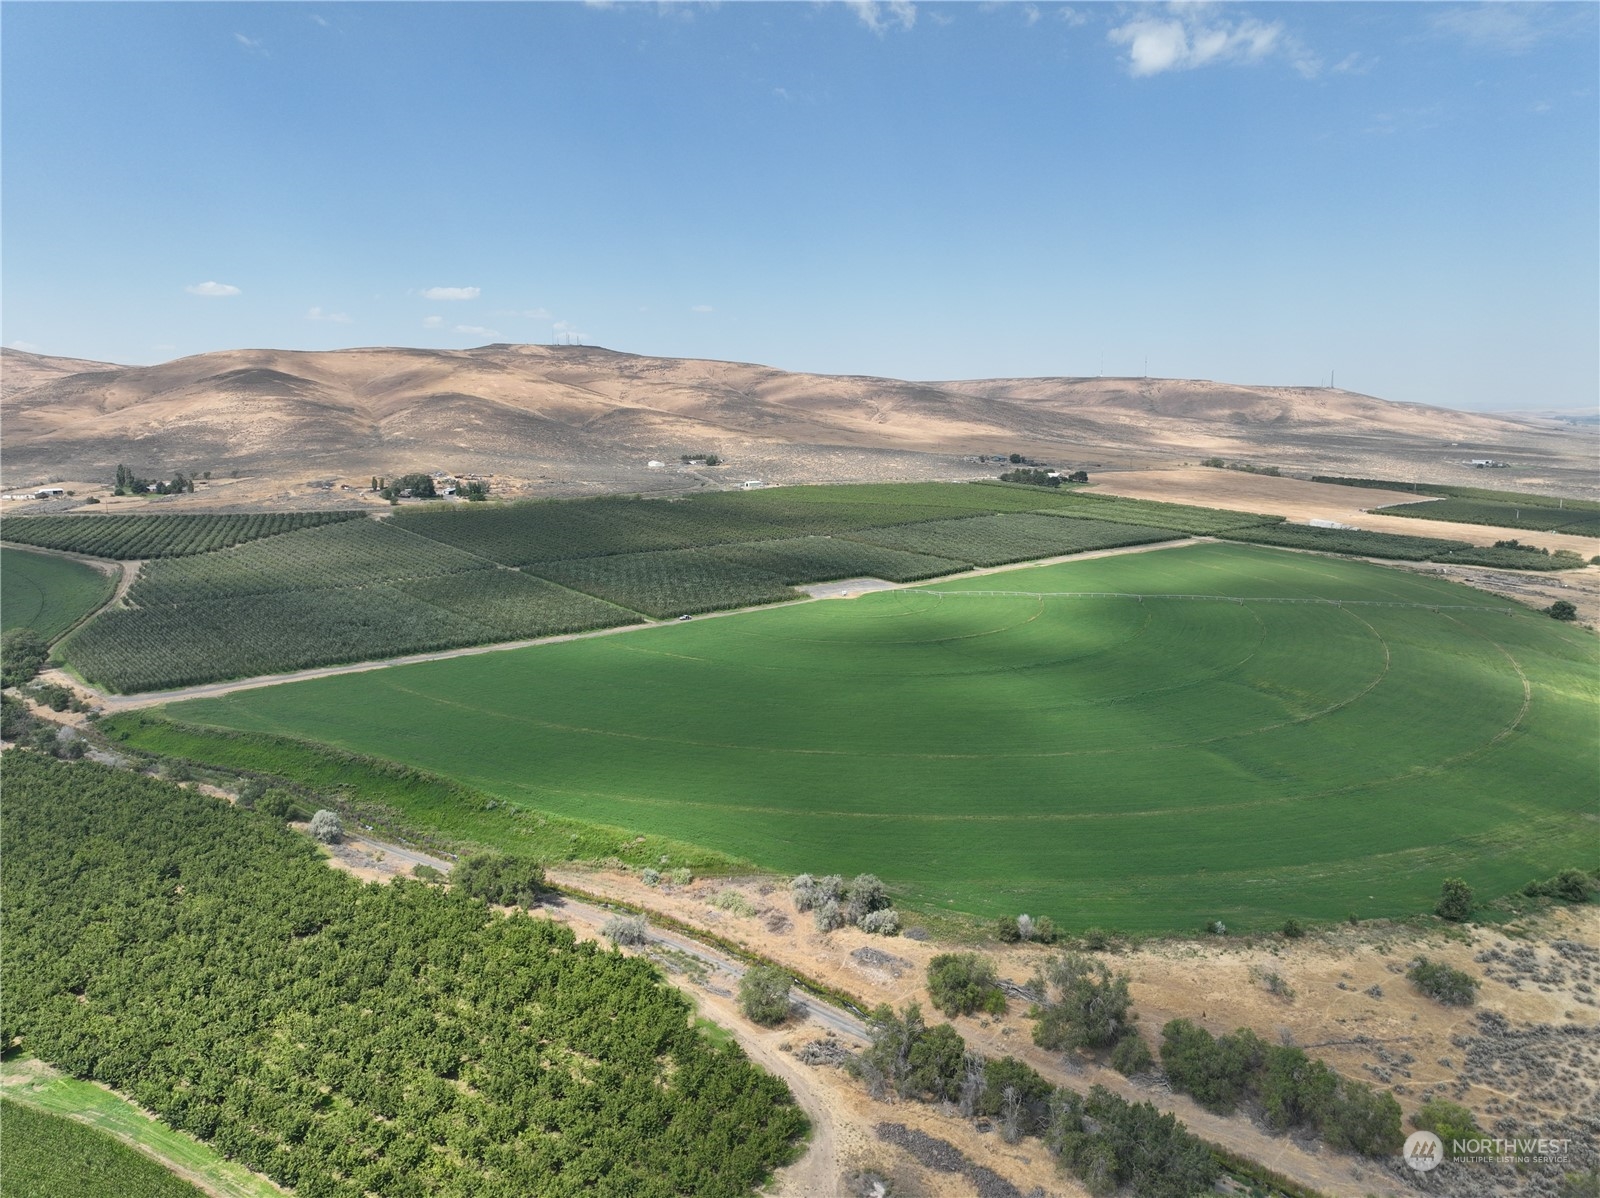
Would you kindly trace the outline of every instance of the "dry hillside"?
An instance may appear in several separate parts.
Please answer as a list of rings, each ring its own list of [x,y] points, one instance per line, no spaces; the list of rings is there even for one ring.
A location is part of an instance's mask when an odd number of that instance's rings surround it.
[[[1471,414],[1385,401],[1338,390],[1242,386],[1189,380],[1058,378],[931,382],[793,373],[751,364],[638,356],[592,347],[492,345],[461,351],[374,347],[324,352],[243,350],[203,354],[153,366],[127,367],[3,350],[4,485],[106,478],[120,461],[152,476],[181,470],[271,479],[282,486],[317,477],[353,480],[425,469],[492,474],[531,493],[605,489],[662,490],[704,485],[704,480],[646,463],[696,451],[718,452],[730,461],[725,473],[780,482],[957,477],[985,472],[967,456],[1012,451],[1073,465],[1144,466],[1214,454],[1267,462],[1298,471],[1431,473],[1484,482],[1459,460],[1490,453],[1526,469],[1525,485],[1573,489],[1588,479],[1589,435],[1554,421]]]

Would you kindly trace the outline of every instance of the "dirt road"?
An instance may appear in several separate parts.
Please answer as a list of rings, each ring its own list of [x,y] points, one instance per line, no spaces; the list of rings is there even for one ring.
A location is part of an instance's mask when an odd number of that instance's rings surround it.
[[[1134,1102],[1150,1101],[1160,1110],[1176,1114],[1196,1134],[1239,1155],[1257,1161],[1327,1195],[1355,1197],[1388,1189],[1386,1176],[1376,1164],[1352,1156],[1307,1147],[1292,1138],[1264,1133],[1245,1118],[1217,1116],[1146,1078],[1137,1080],[1020,1042],[1009,1024],[973,1017],[954,1021],[968,1043],[992,1057],[1020,1056],[1052,1082],[1085,1093],[1096,1083]],[[708,974],[699,984],[668,968],[669,979],[729,1031],[753,1059],[785,1079],[816,1127],[811,1146],[801,1161],[783,1171],[777,1193],[787,1198],[820,1198],[838,1193],[839,1166],[833,1100],[814,1072],[777,1047],[782,1037],[801,1035],[791,1026],[776,1034],[753,1026],[737,1012],[734,996],[746,965],[691,936],[651,925],[645,951],[683,954],[702,964]],[[865,1023],[851,1013],[797,990],[794,999],[795,1018],[839,1037],[847,1045],[863,1045],[868,1038]],[[616,910],[565,894],[543,908],[545,914],[567,924],[583,938],[595,938]],[[917,969],[870,996],[897,1004],[928,1000],[922,986],[923,969]],[[410,850],[368,842],[396,860],[420,863],[448,872],[449,862]],[[938,950],[938,945],[896,941],[894,951],[923,956]],[[590,891],[606,884],[597,875],[584,875],[582,885]],[[632,887],[620,898],[634,906],[645,905]],[[954,1126],[962,1121],[939,1116],[937,1122]],[[574,882],[564,875],[553,875],[553,882]],[[887,1119],[890,1108],[880,1107],[876,1116]],[[791,968],[806,969],[807,961],[793,961]],[[682,919],[686,911],[673,907],[672,916]],[[785,965],[784,954],[774,952],[772,959]],[[896,1118],[914,1104],[900,1104]],[[864,939],[849,932],[833,935]]]

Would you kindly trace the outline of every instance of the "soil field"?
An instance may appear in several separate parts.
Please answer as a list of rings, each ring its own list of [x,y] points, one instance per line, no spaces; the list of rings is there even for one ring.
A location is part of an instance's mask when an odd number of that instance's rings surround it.
[[[89,565],[59,556],[6,548],[0,550],[0,628],[30,627],[47,640],[52,640],[107,600],[116,584],[116,578]]]
[[[1486,896],[1586,860],[1595,763],[1570,749],[1593,733],[1597,651],[1592,635],[1451,583],[1356,562],[1236,545],[1205,544],[940,583],[587,640],[236,693],[169,708],[179,721],[314,740],[443,774],[511,807],[694,844],[784,872],[880,873],[909,907],[989,916],[1027,911],[1071,928],[1100,926],[1145,932],[1195,929],[1217,918],[1239,928],[1275,926],[1284,919],[1411,914],[1431,906],[1443,876],[1464,876]],[[470,841],[475,818],[504,823],[504,812],[451,812],[452,833]]]

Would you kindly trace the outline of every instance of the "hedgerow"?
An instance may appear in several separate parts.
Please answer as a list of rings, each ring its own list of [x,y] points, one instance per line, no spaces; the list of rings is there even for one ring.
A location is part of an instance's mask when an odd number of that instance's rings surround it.
[[[467,1193],[496,1196],[616,1193],[654,1197],[745,1194],[791,1156],[807,1123],[780,1082],[756,1070],[735,1046],[717,1047],[691,1026],[692,1006],[646,961],[613,954],[544,919],[493,914],[481,899],[419,883],[366,885],[326,867],[313,846],[266,818],[179,788],[92,764],[66,765],[23,753],[7,765],[8,816],[3,825],[6,998],[0,1036],[75,1076],[101,1081],[286,1187],[331,1198]]]
[[[292,513],[261,513],[250,515],[133,515],[12,517],[5,522],[4,539],[11,542],[112,559],[143,559],[192,555],[314,527],[366,518],[359,510]]]

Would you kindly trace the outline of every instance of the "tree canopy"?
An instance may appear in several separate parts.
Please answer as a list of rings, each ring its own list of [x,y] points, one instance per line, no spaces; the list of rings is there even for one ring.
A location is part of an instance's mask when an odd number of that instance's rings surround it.
[[[411,881],[368,885],[326,867],[315,845],[262,815],[126,771],[8,752],[1,888],[7,922],[2,958],[7,990],[0,1037],[79,1077],[102,1081],[299,1194],[330,1198],[470,1194],[501,1198],[610,1192],[657,1198],[744,1194],[790,1156],[807,1123],[781,1083],[755,1069],[734,1045],[714,1045],[692,1027],[690,1004],[647,961],[614,954],[545,919],[496,913],[459,885],[448,890]]]

